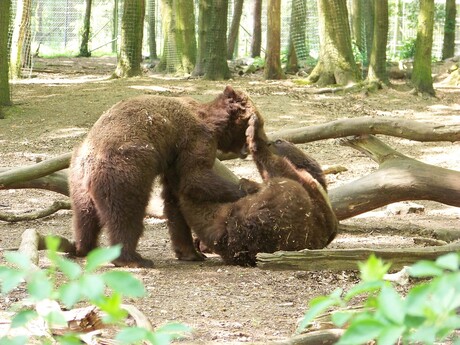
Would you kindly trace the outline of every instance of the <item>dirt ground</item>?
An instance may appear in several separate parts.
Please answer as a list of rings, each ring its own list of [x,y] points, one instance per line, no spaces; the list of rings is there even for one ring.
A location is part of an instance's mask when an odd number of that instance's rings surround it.
[[[458,124],[460,120],[460,88],[447,88],[437,83],[437,99],[409,94],[409,88],[402,82],[374,94],[359,93],[341,94],[310,94],[306,86],[298,86],[290,79],[282,81],[263,81],[259,75],[245,76],[223,82],[212,82],[193,79],[180,79],[148,74],[144,77],[125,80],[108,79],[115,66],[114,58],[69,59],[35,60],[36,70],[29,79],[15,83],[12,88],[14,107],[5,109],[6,119],[0,121],[0,166],[11,167],[26,165],[70,151],[83,137],[102,112],[121,99],[144,93],[177,96],[191,96],[203,101],[211,99],[228,84],[247,90],[266,119],[267,132],[323,123],[336,119],[366,116],[396,117],[447,124]],[[189,263],[177,261],[172,253],[165,223],[161,219],[145,218],[145,233],[140,242],[139,251],[143,256],[153,259],[156,265],[154,269],[130,269],[144,283],[148,293],[143,299],[126,301],[139,307],[156,327],[169,321],[183,322],[195,330],[186,340],[197,344],[222,343],[262,343],[285,339],[293,335],[298,321],[306,311],[308,301],[313,297],[330,293],[337,287],[349,288],[360,280],[357,271],[329,272],[273,271],[224,265],[218,257],[211,255],[205,262]],[[403,215],[390,214],[387,207],[341,222],[360,232],[342,233],[331,243],[330,248],[348,248],[415,247],[414,237],[436,237],[436,231],[454,232],[460,229],[460,209],[432,202],[416,201],[425,207],[423,213]],[[349,171],[335,175],[327,175],[330,190],[376,170],[377,164],[351,148],[340,146],[332,139],[318,142],[300,145],[323,165],[344,165]],[[460,143],[422,143],[382,136],[382,140],[401,152],[424,162],[460,171]],[[44,234],[59,234],[71,239],[71,211],[61,211],[51,216],[35,221],[14,223],[0,222],[0,249],[16,247],[24,230],[32,227]],[[66,198],[51,192],[32,190],[2,190],[0,194],[0,211],[21,214],[48,207],[54,200]],[[224,162],[238,176],[259,179],[252,161],[248,159]],[[24,290],[18,289],[11,295],[0,299],[0,309],[4,310],[24,295]],[[442,80],[446,68],[438,67],[438,81]]]

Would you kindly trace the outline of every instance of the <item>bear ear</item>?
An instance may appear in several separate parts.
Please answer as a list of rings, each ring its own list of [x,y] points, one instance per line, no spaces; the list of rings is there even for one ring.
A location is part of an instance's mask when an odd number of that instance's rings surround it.
[[[236,93],[232,86],[228,85],[227,85],[224,91],[224,95],[228,98],[230,98],[235,99],[236,97]]]

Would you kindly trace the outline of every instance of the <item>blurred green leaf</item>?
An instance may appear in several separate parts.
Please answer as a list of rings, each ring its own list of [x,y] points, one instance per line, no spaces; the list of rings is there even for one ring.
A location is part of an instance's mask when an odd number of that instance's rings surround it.
[[[45,320],[47,321],[50,326],[50,328],[57,326],[68,326],[67,320],[66,320],[65,316],[62,311],[59,311],[53,310],[45,316]]]
[[[383,259],[378,258],[372,253],[366,262],[358,262],[358,266],[360,270],[361,275],[361,279],[365,282],[370,282],[375,281],[382,280],[384,276],[388,271],[391,266],[391,263],[384,263]]]
[[[104,248],[99,247],[91,251],[87,256],[87,260],[85,270],[88,273],[93,271],[101,266],[109,263],[119,257],[121,252],[121,245],[115,245],[115,246]]]
[[[102,276],[94,274],[86,274],[81,277],[79,281],[80,287],[80,292],[85,296],[92,301],[96,301],[104,296],[105,286]]]
[[[344,297],[344,300],[347,301],[359,295],[372,293],[373,292],[380,290],[385,283],[386,282],[384,282],[380,280],[376,280],[372,281],[362,282],[353,287],[348,291]]]
[[[56,259],[56,264],[60,271],[66,275],[69,279],[76,279],[81,275],[82,271],[81,266],[76,263],[70,260],[60,256],[59,255]]]
[[[27,344],[28,340],[28,337],[26,336],[20,336],[12,337],[7,336],[3,337],[0,337],[0,345],[22,345]]]
[[[52,283],[44,270],[38,270],[31,273],[27,278],[27,288],[30,295],[35,301],[39,301],[45,299],[50,298],[54,288]]]
[[[76,281],[72,281],[70,282],[65,284],[59,287],[58,292],[58,298],[67,308],[71,308],[78,302],[79,302],[82,296],[81,290],[81,286],[80,282]]]
[[[381,323],[371,318],[365,318],[351,323],[336,345],[363,344],[378,337],[382,331],[384,327]]]
[[[441,268],[453,271],[458,271],[459,269],[460,262],[459,257],[459,253],[449,253],[444,255],[437,258],[435,262],[437,266]]]
[[[123,319],[127,316],[127,311],[121,308],[122,298],[121,294],[115,292],[111,295],[94,303],[99,307],[99,308],[107,314],[107,315],[103,317],[103,323],[114,323],[119,321]]]
[[[409,267],[408,272],[412,277],[433,277],[442,275],[444,271],[433,262],[432,261],[422,260]]]
[[[129,272],[115,270],[106,272],[102,276],[104,281],[109,287],[118,292],[126,296],[131,297],[141,297],[145,295],[145,290],[142,282],[137,279]]]
[[[403,324],[406,312],[405,314],[403,301],[400,295],[396,292],[392,286],[383,286],[381,291],[378,297],[378,305],[379,309],[387,319],[399,325]]]
[[[21,327],[25,325],[31,320],[37,317],[38,315],[36,311],[34,310],[22,310],[17,313],[12,319],[11,323],[11,327],[14,328]]]
[[[1,290],[3,294],[7,294],[14,289],[23,282],[27,273],[25,271],[14,269],[4,266],[0,266],[0,272]]]
[[[340,297],[343,290],[341,289],[337,289],[328,296],[320,296],[315,298],[310,301],[308,310],[302,319],[295,333],[299,333],[307,327],[314,318],[323,313],[331,307],[336,305],[340,305],[341,302]]]
[[[80,345],[83,343],[78,335],[79,334],[71,333],[67,333],[63,335],[56,337],[57,340],[59,345]]]
[[[389,325],[389,326],[384,327],[381,332],[377,338],[377,344],[380,345],[391,345],[398,344],[398,340],[403,334],[406,329],[404,326]]]
[[[25,254],[18,251],[9,251],[4,253],[4,256],[6,260],[7,261],[20,269],[24,270],[28,270],[32,267],[32,263],[29,257],[30,256],[25,255]]]
[[[149,331],[144,328],[136,327],[130,327],[128,328],[124,328],[116,335],[115,340],[122,344],[135,344],[147,339],[148,337]]]
[[[60,239],[59,237],[50,235],[45,237],[45,241],[46,247],[49,251],[53,252],[57,252],[59,248],[60,243]]]

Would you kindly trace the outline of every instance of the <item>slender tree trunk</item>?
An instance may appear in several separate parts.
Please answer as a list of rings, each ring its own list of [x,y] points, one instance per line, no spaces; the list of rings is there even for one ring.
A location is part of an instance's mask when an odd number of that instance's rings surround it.
[[[155,0],[148,0],[147,6],[148,14],[148,26],[149,24],[148,30],[149,36],[148,40],[149,46],[149,52],[150,60],[151,62],[159,57],[157,56],[156,41],[156,19],[155,4],[156,6]]]
[[[444,36],[442,54],[442,59],[446,59],[454,56],[455,44],[455,39],[456,17],[456,0],[446,0],[445,18],[444,31]]]
[[[357,46],[362,55],[365,53],[365,35],[363,34],[363,30],[362,19],[363,21],[362,12],[363,12],[361,4],[361,0],[352,0],[351,5],[351,32],[352,38]]]
[[[336,84],[341,85],[346,85],[355,83],[360,80],[360,75],[353,56],[350,31],[348,21],[348,12],[346,4],[346,0],[318,0],[319,21],[320,51],[319,61],[307,80],[320,86]]]
[[[253,17],[253,33],[251,45],[251,57],[255,58],[261,56],[261,47],[262,37],[261,22],[262,4],[262,0],[254,0]]]
[[[187,0],[174,0],[173,5],[175,28],[176,49],[179,60],[179,66],[175,69],[179,72],[188,74],[193,71],[196,61],[197,48],[195,34],[195,24],[194,5],[193,1]]]
[[[231,25],[230,30],[228,37],[227,48],[227,59],[229,60],[233,59],[235,51],[235,46],[237,41],[241,17],[243,8],[244,0],[235,0],[234,7],[234,11]]]
[[[308,54],[308,49],[306,45],[306,0],[293,0],[292,3],[291,13],[290,32],[288,54],[288,59],[286,67],[286,72],[290,73],[294,73],[298,71],[299,61],[306,61]]]
[[[206,66],[207,46],[207,38],[209,34],[209,23],[207,19],[210,15],[211,7],[207,0],[200,0],[199,3],[198,28],[197,54],[197,58],[194,70],[192,74],[195,76],[200,76],[204,75]]]
[[[118,53],[118,30],[119,18],[118,20],[119,14],[119,0],[114,0],[113,14],[112,27],[113,25],[112,32],[112,53]]]
[[[145,12],[145,0],[124,0],[124,5],[122,21],[121,45],[118,60],[118,64],[115,73],[114,73],[116,77],[130,77],[142,75],[141,67],[142,53],[143,28]]]
[[[267,11],[268,22],[267,25],[267,38],[266,61],[264,72],[264,79],[281,79],[286,78],[281,67],[280,53],[281,35],[281,0],[268,0]]]
[[[414,64],[411,81],[417,91],[433,95],[435,94],[431,72],[431,66],[434,20],[434,0],[420,0],[420,9],[418,17],[417,34],[415,51]]]
[[[28,41],[28,36],[30,36],[30,24],[32,0],[18,0],[16,12],[16,19],[15,17],[11,48],[11,65],[10,63],[11,74],[13,78],[20,78],[21,76],[22,67],[30,61],[30,50],[26,48],[29,46]]]
[[[212,0],[212,5],[209,18],[209,32],[213,33],[207,36],[207,41],[206,45],[207,49],[206,56],[206,65],[204,78],[210,80],[221,80],[230,78],[230,72],[226,61],[227,45],[226,39],[227,25],[228,0]]]
[[[79,57],[87,57],[91,56],[91,52],[89,51],[88,47],[90,32],[91,16],[92,4],[92,0],[86,0],[86,7],[84,21],[82,37],[82,40],[80,48]]]
[[[369,82],[382,82],[388,85],[388,77],[386,69],[386,49],[387,45],[389,24],[388,11],[388,0],[375,0],[374,7],[373,43],[370,58],[370,63],[367,78]]]
[[[10,21],[11,7],[11,0],[1,0],[0,3],[0,118],[3,118],[1,110],[1,105],[11,105],[9,82],[9,67],[8,44],[8,34]]]
[[[162,23],[163,45],[163,50],[161,54],[160,63],[155,67],[156,71],[161,72],[173,73],[176,72],[176,63],[175,63],[177,55],[175,33],[174,29],[175,25],[173,13],[173,0],[161,0],[161,19]]]

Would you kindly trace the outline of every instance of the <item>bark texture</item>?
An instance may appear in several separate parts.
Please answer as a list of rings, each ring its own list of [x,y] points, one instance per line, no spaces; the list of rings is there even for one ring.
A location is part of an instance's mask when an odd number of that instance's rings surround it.
[[[253,32],[251,44],[251,57],[255,58],[261,56],[261,41],[262,43],[261,34],[262,30],[261,29],[261,20],[262,4],[262,0],[254,0],[253,15]]]
[[[0,120],[2,117],[1,105],[9,105],[11,104],[9,80],[9,67],[8,44],[8,34],[10,21],[11,5],[11,0],[2,0],[0,3]]]
[[[367,79],[370,82],[381,82],[387,84],[389,83],[386,67],[386,50],[388,38],[389,23],[388,12],[388,0],[376,0],[374,3],[374,12],[373,19],[374,17],[372,48],[370,55],[370,60]]]
[[[443,45],[442,54],[442,59],[450,58],[454,56],[455,48],[455,39],[456,17],[456,0],[446,0],[445,16]]]
[[[267,25],[267,38],[266,59],[264,73],[264,79],[283,79],[285,76],[281,68],[280,50],[281,40],[281,0],[268,0],[267,11],[268,22]]]
[[[244,0],[236,0],[234,4],[234,11],[231,25],[228,37],[227,48],[227,59],[232,60],[234,56],[235,52],[236,44],[238,37],[240,22],[243,8]]]

